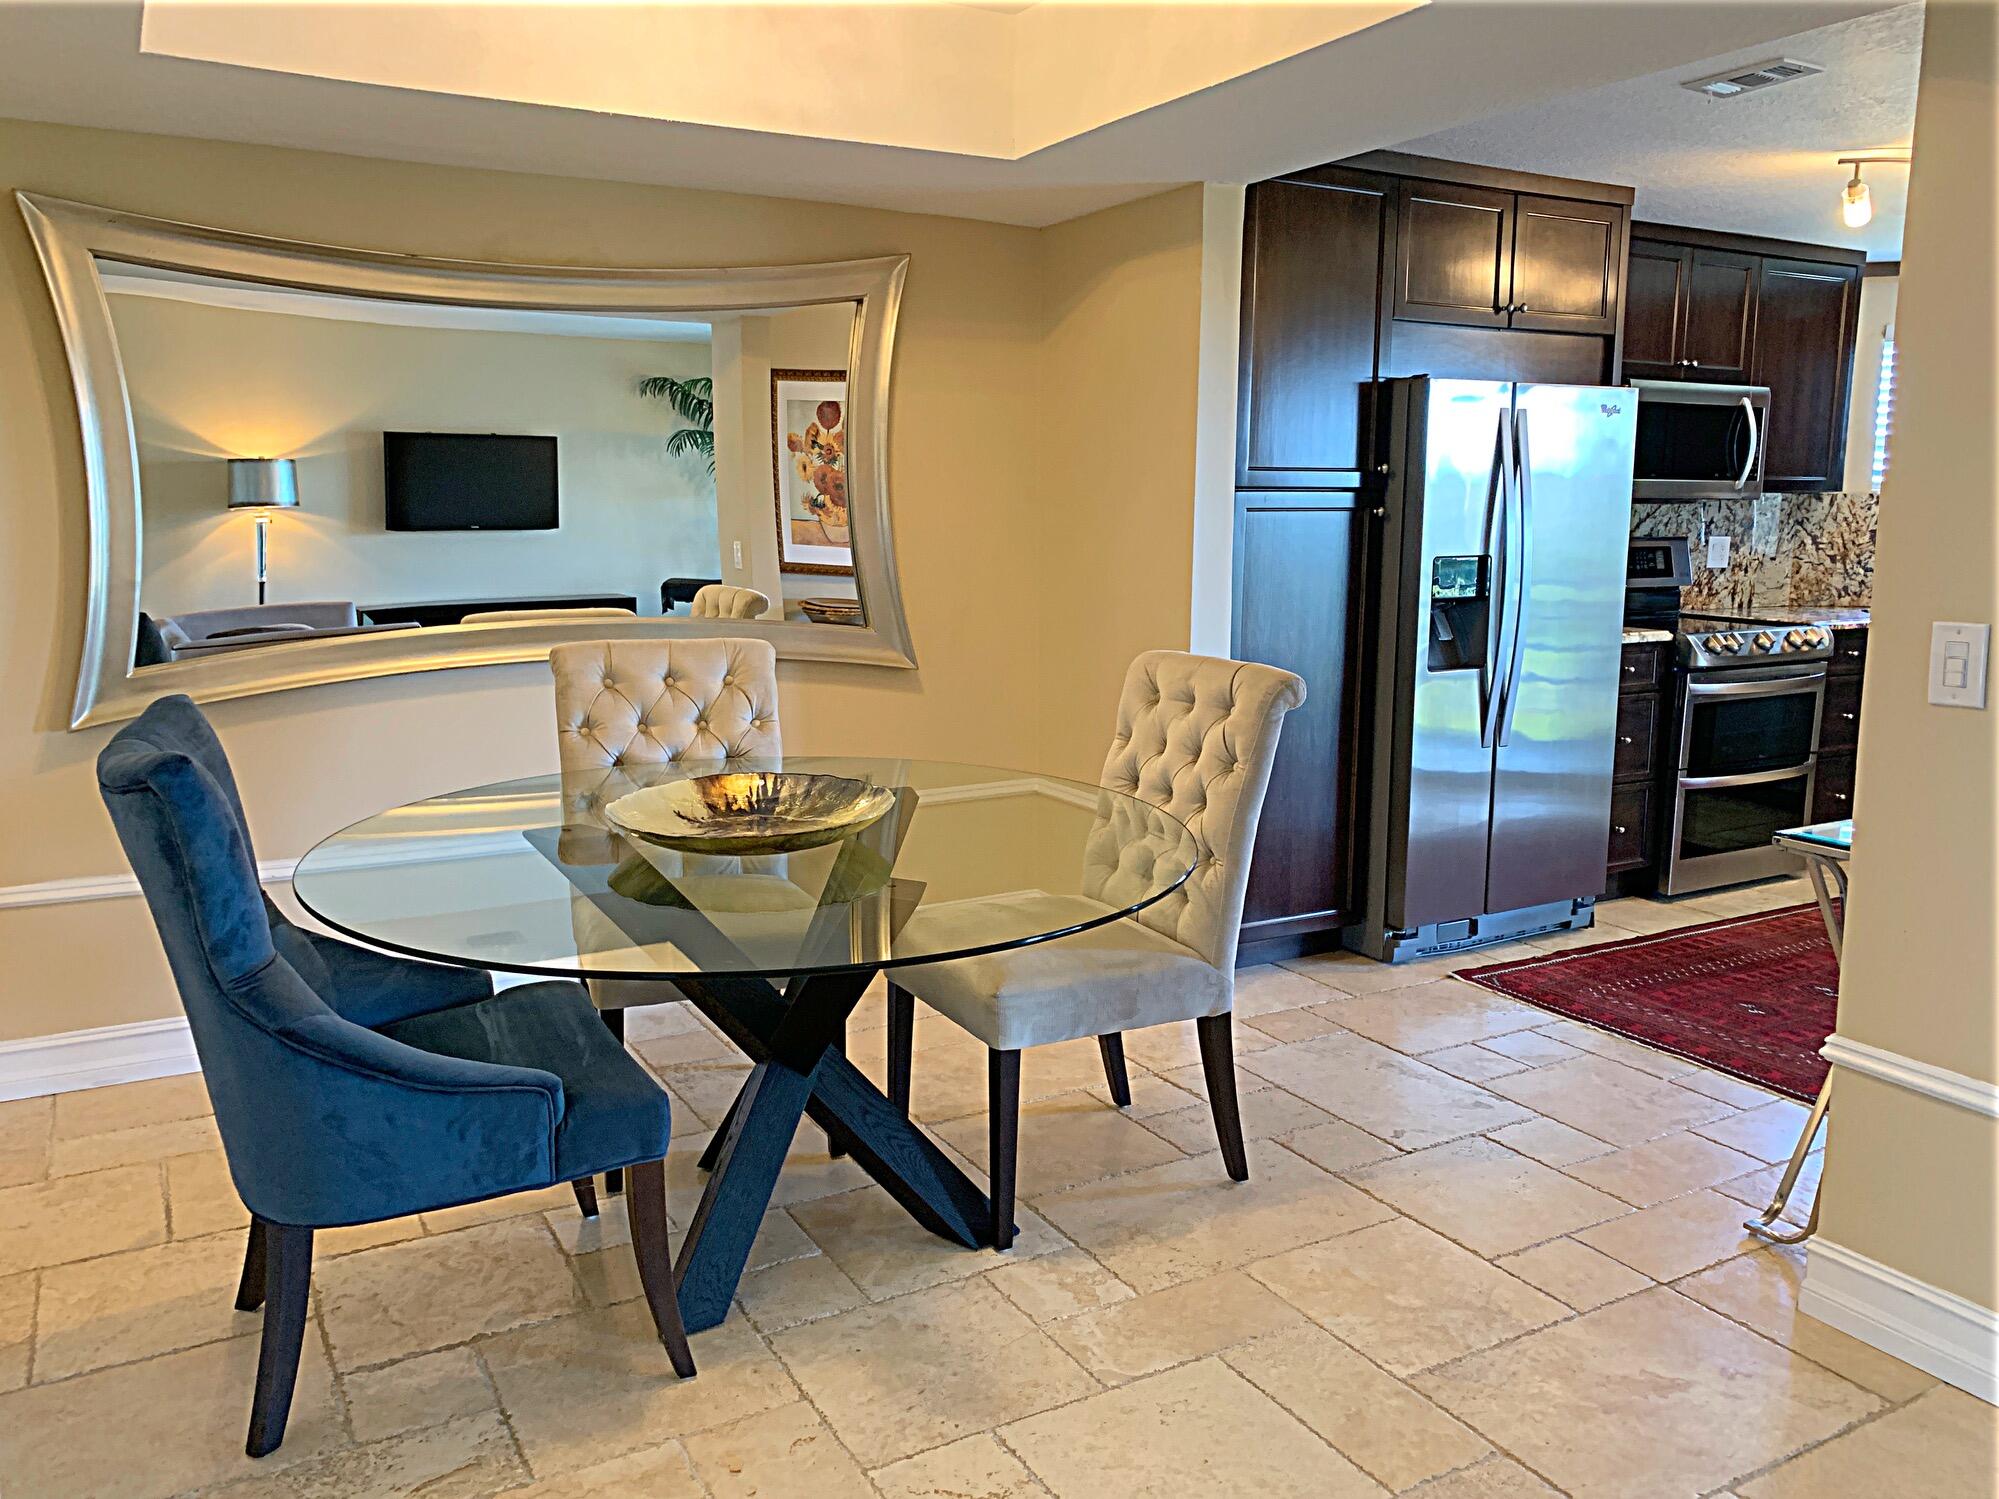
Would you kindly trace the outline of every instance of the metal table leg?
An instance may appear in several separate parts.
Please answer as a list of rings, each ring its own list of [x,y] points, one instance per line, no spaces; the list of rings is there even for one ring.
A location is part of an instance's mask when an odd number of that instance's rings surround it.
[[[1775,1244],[1796,1244],[1815,1234],[1819,1217],[1819,1204],[1816,1195],[1806,1225],[1795,1233],[1780,1232],[1774,1227],[1785,1210],[1808,1155],[1829,1111],[1832,1077],[1829,1073],[1817,1096],[1773,1198],[1761,1216],[1744,1222],[1744,1228],[1754,1236]],[[1847,877],[1840,863],[1805,854],[1806,867],[1836,960],[1843,960],[1843,912],[1847,891]],[[1835,906],[1827,878],[1828,870],[1839,887],[1839,908]]]

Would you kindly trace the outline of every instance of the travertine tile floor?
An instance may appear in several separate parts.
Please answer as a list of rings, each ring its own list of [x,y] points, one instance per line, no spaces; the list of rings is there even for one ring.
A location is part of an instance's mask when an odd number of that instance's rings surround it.
[[[1999,1434],[1992,1409],[1795,1311],[1804,1257],[1745,1237],[1740,1221],[1767,1197],[1803,1111],[1756,1089],[1476,989],[1450,974],[1503,953],[1391,970],[1336,956],[1244,973],[1236,1032],[1254,1179],[1228,1184],[1216,1154],[1191,1033],[1132,1035],[1134,1106],[1111,1109],[1091,1044],[1032,1051],[1025,1060],[1021,1239],[1009,1255],[963,1253],[927,1236],[806,1128],[729,1322],[694,1339],[700,1378],[676,1383],[643,1313],[620,1213],[586,1224],[562,1190],[322,1236],[312,1325],[288,1442],[256,1465],[240,1455],[259,1321],[230,1309],[244,1228],[197,1078],[172,1079],[0,1106],[0,1494],[47,1496],[585,1496],[944,1499],[1418,1495],[1425,1499],[1551,1495],[1968,1496],[1993,1493]],[[672,1213],[684,1223],[699,1193],[693,1160],[742,1077],[742,1063],[683,1006],[634,1016],[634,1043],[677,1097]],[[944,1021],[920,1024],[915,1109],[975,1173],[984,1165],[983,1057]],[[1597,941],[1713,917],[1718,907],[1606,904]],[[878,996],[857,1017],[852,1050],[879,1077],[884,1053]],[[1804,898],[1793,882],[1724,897],[1729,912]]]

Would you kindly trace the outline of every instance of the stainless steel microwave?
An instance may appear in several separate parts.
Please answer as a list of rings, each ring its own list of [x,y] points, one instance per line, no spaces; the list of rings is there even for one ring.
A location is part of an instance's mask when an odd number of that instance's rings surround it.
[[[1758,498],[1762,494],[1769,394],[1767,387],[1639,380],[1631,382],[1638,403],[1633,498],[1638,501],[1684,501]]]

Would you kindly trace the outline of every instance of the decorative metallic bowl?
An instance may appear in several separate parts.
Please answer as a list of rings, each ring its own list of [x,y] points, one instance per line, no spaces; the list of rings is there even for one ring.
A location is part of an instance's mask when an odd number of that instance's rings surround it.
[[[896,801],[893,789],[832,775],[748,771],[719,773],[650,787],[621,797],[604,808],[606,819],[619,831],[635,839],[682,852],[724,855],[785,853],[816,847],[850,836],[883,816]]]

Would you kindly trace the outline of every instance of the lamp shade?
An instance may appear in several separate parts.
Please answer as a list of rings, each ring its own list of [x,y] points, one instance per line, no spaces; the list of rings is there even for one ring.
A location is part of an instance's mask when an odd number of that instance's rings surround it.
[[[292,459],[246,458],[229,460],[229,489],[228,508],[292,508],[298,505],[295,465]]]

